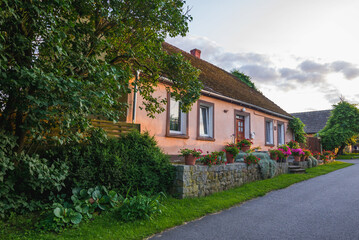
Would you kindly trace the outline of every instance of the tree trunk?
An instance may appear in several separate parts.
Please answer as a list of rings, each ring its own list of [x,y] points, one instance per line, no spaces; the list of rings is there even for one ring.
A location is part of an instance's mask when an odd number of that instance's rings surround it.
[[[344,154],[343,153],[343,151],[346,145],[342,145],[339,149],[336,155],[336,156]]]

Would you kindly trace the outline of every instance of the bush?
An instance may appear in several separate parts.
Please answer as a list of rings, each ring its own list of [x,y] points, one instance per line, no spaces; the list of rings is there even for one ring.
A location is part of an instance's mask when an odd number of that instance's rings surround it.
[[[0,185],[0,216],[3,217],[7,214],[12,211],[19,213],[23,213],[27,211],[32,211],[42,209],[48,206],[50,193],[60,191],[64,185],[64,181],[67,175],[68,168],[65,163],[57,164],[50,164],[47,160],[36,155],[29,156],[23,152],[18,154],[12,151],[16,145],[16,140],[14,137],[5,135],[4,133],[0,133]]]
[[[261,174],[261,175],[263,179],[272,178],[275,176],[277,163],[274,161],[268,158],[264,158],[259,161],[259,166]]]
[[[137,196],[127,198],[123,199],[122,205],[118,209],[116,212],[118,218],[125,222],[133,221],[139,219],[151,219],[153,215],[161,213],[160,195],[153,197],[148,197],[139,193]]]
[[[120,192],[120,194],[126,194],[127,190],[130,189],[130,194],[138,192],[149,194],[153,194],[161,192],[167,192],[173,183],[174,173],[174,168],[170,163],[168,157],[161,151],[156,142],[148,133],[142,134],[135,131],[117,138],[106,139],[100,130],[97,130],[92,132],[86,141],[80,144],[76,143],[71,145],[66,145],[54,148],[46,153],[54,161],[65,161],[70,168],[69,176],[67,180],[67,186],[70,188],[76,187],[89,188],[96,185],[102,185],[110,189],[114,189]]]

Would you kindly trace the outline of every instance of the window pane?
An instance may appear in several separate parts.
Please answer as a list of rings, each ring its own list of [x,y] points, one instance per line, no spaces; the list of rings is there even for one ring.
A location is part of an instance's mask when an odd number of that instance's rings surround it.
[[[273,143],[272,136],[272,122],[266,122],[266,142],[267,144],[271,144]]]
[[[180,106],[180,102],[176,101],[175,99],[171,98],[170,103],[170,130],[175,131],[181,131],[181,115]]]
[[[204,106],[201,106],[200,109],[200,135],[208,135],[209,123],[209,108]]]

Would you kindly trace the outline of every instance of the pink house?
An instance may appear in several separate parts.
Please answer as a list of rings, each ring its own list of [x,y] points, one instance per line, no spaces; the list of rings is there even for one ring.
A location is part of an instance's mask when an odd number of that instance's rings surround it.
[[[204,85],[200,98],[193,106],[189,113],[184,113],[179,110],[179,103],[174,100],[166,90],[166,79],[159,84],[154,94],[163,98],[167,98],[167,110],[152,119],[147,116],[145,111],[139,108],[142,102],[140,94],[135,97],[133,91],[128,98],[129,108],[126,121],[141,124],[141,131],[147,131],[156,138],[160,147],[168,154],[174,157],[179,155],[180,148],[199,148],[206,152],[218,151],[223,150],[225,144],[245,138],[252,138],[255,147],[261,147],[261,151],[289,142],[292,138],[292,133],[287,127],[291,116],[261,93],[249,87],[231,74],[212,64],[200,59],[200,50],[194,49],[189,54],[165,42],[162,47],[169,53],[181,53],[195,67],[201,70],[200,79]],[[136,102],[133,109],[134,98]]]

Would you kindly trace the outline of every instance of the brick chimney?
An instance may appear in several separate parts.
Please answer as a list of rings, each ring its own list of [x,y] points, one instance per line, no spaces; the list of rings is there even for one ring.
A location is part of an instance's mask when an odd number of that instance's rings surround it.
[[[198,58],[200,58],[201,52],[201,50],[197,49],[192,49],[190,52],[191,54]]]

